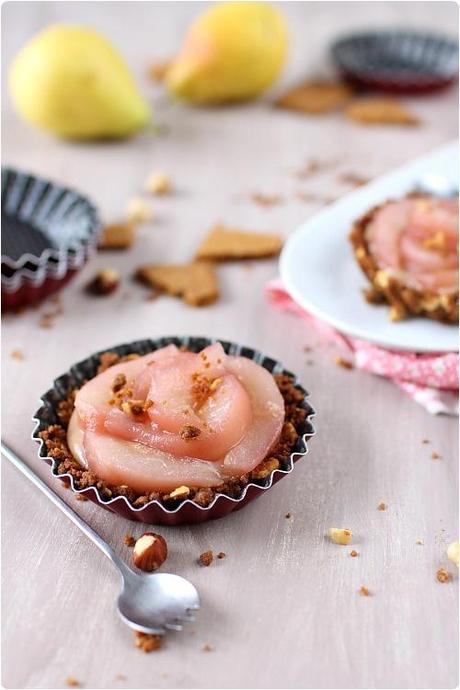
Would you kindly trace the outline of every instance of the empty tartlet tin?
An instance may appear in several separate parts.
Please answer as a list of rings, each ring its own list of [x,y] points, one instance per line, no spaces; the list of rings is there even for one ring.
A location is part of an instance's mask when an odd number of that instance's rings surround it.
[[[398,30],[357,33],[342,37],[332,44],[332,56],[342,75],[349,81],[361,87],[386,91],[412,94],[425,93],[446,87],[455,82],[458,75],[458,42],[454,39],[432,33]]]
[[[294,385],[305,395],[301,405],[307,412],[297,443],[291,454],[287,467],[275,470],[264,480],[251,480],[245,487],[241,496],[236,499],[224,494],[217,494],[209,506],[202,507],[188,499],[179,504],[175,509],[169,509],[159,501],[155,500],[139,508],[133,507],[124,495],[110,499],[104,498],[96,487],[77,489],[70,474],[57,474],[57,462],[49,457],[43,440],[39,438],[39,433],[51,424],[60,423],[56,412],[59,402],[66,399],[69,392],[95,376],[100,360],[100,355],[107,351],[114,352],[121,356],[132,353],[144,355],[170,344],[197,352],[218,340],[204,337],[164,337],[154,340],[141,340],[107,349],[95,354],[76,364],[66,373],[56,379],[52,388],[42,396],[40,407],[33,417],[35,424],[32,437],[39,445],[38,455],[50,465],[53,476],[61,480],[76,493],[81,494],[95,503],[120,515],[125,518],[149,524],[173,526],[183,524],[201,523],[211,519],[221,518],[236,510],[240,509],[252,500],[265,492],[281,479],[292,472],[295,463],[308,453],[307,440],[315,434],[311,419],[316,414],[308,400],[308,394],[292,373],[284,369],[282,364],[253,349],[230,342],[219,340],[227,354],[248,357],[274,374],[284,374],[294,377]]]
[[[39,301],[61,288],[83,265],[97,242],[101,226],[96,209],[89,200],[75,191],[26,173],[2,166],[1,206],[2,210],[2,247],[1,266],[2,310],[16,309]]]

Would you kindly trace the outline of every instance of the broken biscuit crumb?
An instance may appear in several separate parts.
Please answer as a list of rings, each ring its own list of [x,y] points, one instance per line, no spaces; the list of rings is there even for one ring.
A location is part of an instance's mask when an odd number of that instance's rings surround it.
[[[436,452],[434,450],[431,454],[431,459],[435,460],[443,458],[442,457],[442,456]]]
[[[263,207],[271,207],[279,204],[282,202],[282,198],[277,195],[272,195],[256,192],[251,195],[250,197],[253,202]]]
[[[428,444],[431,442],[427,439],[423,439],[422,442],[422,444]]]
[[[78,493],[76,495],[76,500],[82,502],[88,501],[89,500],[85,495]]]
[[[65,681],[67,686],[70,687],[80,687],[80,682],[75,678],[71,676],[68,676]]]
[[[370,590],[366,587],[362,585],[358,591],[361,596],[369,597],[371,594]]]
[[[109,268],[100,270],[90,282],[86,286],[86,292],[95,296],[105,296],[111,294],[118,288],[120,281],[120,273],[115,269]]]
[[[98,244],[98,249],[105,250],[109,250],[111,249],[118,250],[127,249],[133,245],[135,237],[135,231],[134,226],[130,223],[124,223],[120,222],[107,225],[103,228],[103,232]]]
[[[170,60],[159,60],[152,63],[148,66],[148,76],[154,81],[160,83],[164,82],[167,76],[168,72],[172,65],[173,61],[172,59]]]
[[[169,499],[184,499],[188,497],[190,493],[190,488],[184,485],[173,490],[169,495]]]
[[[132,534],[127,533],[124,537],[124,544],[129,547],[134,547],[136,541]]]
[[[291,517],[291,513],[289,512],[288,512],[285,514],[285,518],[288,519],[292,518]]]
[[[143,651],[147,653],[158,650],[162,645],[163,639],[161,635],[150,634],[137,631],[133,631],[135,639],[135,645]]]
[[[418,545],[424,545],[424,544],[423,540],[419,539],[418,539],[414,542]]]
[[[24,356],[22,350],[18,349],[15,349],[11,351],[10,356],[13,359],[20,361],[24,360]]]
[[[200,555],[198,559],[199,564],[206,567],[210,566],[213,561],[213,554],[212,550],[208,550]]]
[[[413,126],[418,124],[419,120],[406,109],[404,105],[395,99],[389,98],[368,98],[357,100],[347,107],[345,113],[348,118],[361,124],[372,125],[387,124]]]
[[[204,644],[202,648],[202,651],[207,652],[213,651],[214,649],[212,645],[208,644]]]
[[[350,361],[340,356],[336,356],[334,359],[334,363],[339,366],[345,369],[350,370],[354,368],[354,364]]]
[[[352,538],[352,532],[350,529],[342,528],[329,528],[328,534],[332,542],[341,545],[347,545],[351,542]]]
[[[450,573],[443,568],[439,568],[436,574],[436,576],[437,580],[442,583],[446,583],[450,581],[452,577]]]
[[[385,511],[387,508],[386,504],[384,502],[380,502],[377,507],[378,510],[381,511]]]
[[[217,555],[218,560],[219,559],[222,559],[226,557],[228,555],[224,552],[219,552]]]
[[[353,94],[353,90],[348,85],[338,82],[331,82],[319,80],[307,80],[291,89],[277,100],[275,104],[277,107],[307,114],[315,115],[319,115],[331,112],[345,106]]]

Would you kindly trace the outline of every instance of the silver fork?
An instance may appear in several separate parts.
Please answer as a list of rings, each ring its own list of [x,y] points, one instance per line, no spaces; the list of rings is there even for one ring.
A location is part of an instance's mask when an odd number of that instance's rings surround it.
[[[122,561],[105,541],[53,491],[2,441],[1,452],[11,462],[50,499],[85,535],[91,539],[112,562],[120,574],[122,585],[117,604],[118,612],[124,622],[133,629],[140,632],[163,635],[167,629],[181,630],[183,622],[194,621],[193,611],[198,610],[200,604],[197,590],[189,581],[178,575],[167,573],[135,573]]]

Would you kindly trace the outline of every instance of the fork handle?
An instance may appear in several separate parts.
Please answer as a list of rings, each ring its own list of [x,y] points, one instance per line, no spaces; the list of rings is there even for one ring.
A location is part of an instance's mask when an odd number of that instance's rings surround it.
[[[95,545],[99,547],[108,558],[123,572],[126,567],[113,550],[76,512],[36,475],[34,471],[5,444],[2,439],[1,444],[1,453],[14,465],[58,507],[86,536],[90,538]]]

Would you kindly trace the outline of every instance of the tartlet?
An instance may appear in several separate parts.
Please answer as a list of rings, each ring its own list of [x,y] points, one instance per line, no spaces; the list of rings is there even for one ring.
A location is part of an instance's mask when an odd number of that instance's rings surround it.
[[[199,352],[216,341],[204,338],[173,338],[146,340],[116,347],[107,352],[99,353],[76,365],[69,372],[56,380],[53,388],[42,397],[42,405],[34,417],[37,423],[32,437],[40,443],[39,455],[52,465],[52,473],[70,485],[73,490],[125,517],[152,524],[177,524],[199,522],[223,516],[239,508],[272,486],[279,479],[292,471],[294,462],[308,452],[306,439],[314,433],[311,421],[314,412],[307,399],[308,395],[292,374],[284,369],[281,364],[251,349],[219,340],[226,354],[249,359],[258,364],[273,376],[284,404],[284,414],[279,438],[257,465],[249,471],[229,477],[215,486],[189,486],[182,484],[173,489],[144,492],[127,484],[111,484],[84,467],[70,450],[67,438],[68,425],[75,408],[75,393],[85,382],[94,380],[97,373],[106,370],[118,363],[173,345],[185,352]]]
[[[350,236],[356,259],[372,286],[364,293],[367,301],[374,304],[387,303],[390,307],[390,320],[397,321],[411,316],[420,316],[451,324],[458,322],[458,199],[440,199],[426,194],[412,193],[401,199],[388,201],[373,208],[354,223]]]

